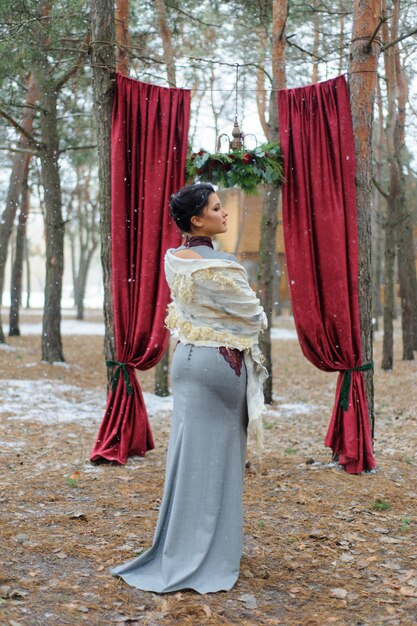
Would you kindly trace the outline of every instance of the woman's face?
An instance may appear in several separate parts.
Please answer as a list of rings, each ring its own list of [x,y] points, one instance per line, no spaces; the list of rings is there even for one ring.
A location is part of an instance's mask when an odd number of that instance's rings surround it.
[[[215,192],[209,195],[207,206],[203,210],[202,215],[191,217],[191,222],[193,227],[192,234],[195,235],[212,237],[217,234],[223,233],[227,231],[227,214],[222,206],[219,197]]]

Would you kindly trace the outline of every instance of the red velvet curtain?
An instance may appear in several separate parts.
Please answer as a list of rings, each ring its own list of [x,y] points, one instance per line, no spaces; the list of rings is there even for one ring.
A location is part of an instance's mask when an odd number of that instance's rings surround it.
[[[278,96],[280,139],[284,162],[283,217],[286,255],[294,317],[300,344],[304,355],[318,368],[328,371],[339,371],[334,409],[325,443],[339,456],[339,461],[349,473],[358,473],[375,467],[363,372],[356,368],[369,369],[373,364],[362,364],[358,296],[358,239],[356,213],[355,172],[355,153],[348,91],[345,78],[341,76],[331,80],[306,87],[279,91]]]
[[[104,459],[122,464],[132,455],[144,455],[154,444],[142,393],[133,369],[145,370],[154,366],[163,357],[170,335],[164,327],[169,291],[164,275],[163,260],[167,248],[179,246],[180,236],[177,228],[169,217],[168,198],[184,184],[190,109],[190,92],[186,90],[165,88],[143,83],[118,75],[112,122],[112,271],[116,348],[116,374],[96,443],[90,457],[93,462]]]

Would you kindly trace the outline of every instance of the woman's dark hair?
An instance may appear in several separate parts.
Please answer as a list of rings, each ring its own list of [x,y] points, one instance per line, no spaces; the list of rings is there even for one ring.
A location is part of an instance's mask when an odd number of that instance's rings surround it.
[[[171,196],[170,203],[170,214],[175,221],[180,230],[188,233],[192,231],[191,217],[201,215],[208,202],[209,196],[216,191],[210,183],[199,183],[185,186],[176,193]]]

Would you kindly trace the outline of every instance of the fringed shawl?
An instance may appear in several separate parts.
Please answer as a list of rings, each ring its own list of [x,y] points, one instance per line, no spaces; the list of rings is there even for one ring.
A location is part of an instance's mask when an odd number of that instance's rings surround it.
[[[168,250],[165,259],[165,274],[171,291],[172,301],[168,308],[166,325],[169,329],[178,331],[180,342],[203,346],[236,348],[243,351],[248,376],[247,383],[247,399],[249,422],[249,431],[253,433],[259,445],[262,445],[262,412],[264,408],[263,384],[268,375],[262,363],[263,358],[258,345],[259,332],[268,326],[266,316],[258,298],[249,285],[245,269],[237,262],[226,259],[185,259],[174,255],[172,250]]]

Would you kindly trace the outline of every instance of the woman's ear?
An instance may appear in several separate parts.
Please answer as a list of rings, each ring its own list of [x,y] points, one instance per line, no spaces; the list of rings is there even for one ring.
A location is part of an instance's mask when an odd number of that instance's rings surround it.
[[[202,224],[201,218],[198,216],[192,216],[190,222],[191,220],[191,224],[196,228],[200,228]]]

